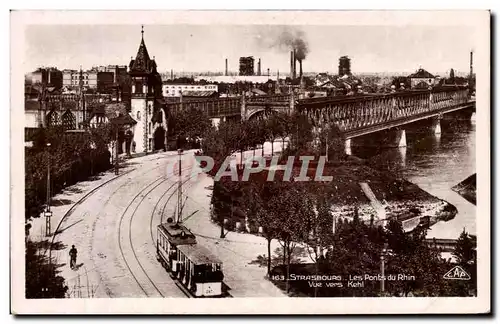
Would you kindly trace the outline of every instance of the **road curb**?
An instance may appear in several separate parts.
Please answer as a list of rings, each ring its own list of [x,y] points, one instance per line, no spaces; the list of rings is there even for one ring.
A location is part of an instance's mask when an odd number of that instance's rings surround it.
[[[73,205],[61,218],[58,223],[52,236],[50,245],[49,250],[51,250],[56,236],[57,235],[61,225],[64,220],[70,215],[71,215],[74,210],[91,195],[97,191],[99,189],[105,185],[137,169],[135,168],[132,169],[116,176],[102,183],[91,190],[82,197],[76,202]]]

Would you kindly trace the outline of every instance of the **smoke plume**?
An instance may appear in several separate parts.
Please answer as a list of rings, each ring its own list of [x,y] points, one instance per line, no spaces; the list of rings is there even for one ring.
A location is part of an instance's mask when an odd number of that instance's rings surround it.
[[[304,33],[302,31],[294,30],[284,30],[279,36],[276,42],[276,46],[283,49],[288,51],[291,50],[295,50],[295,58],[300,61],[304,60],[309,52],[307,42],[306,42]]]
[[[295,50],[296,59],[300,61],[305,59],[309,51],[307,41],[304,33],[300,30],[288,27],[267,26],[258,28],[255,39],[258,46],[269,49],[269,48],[288,53],[292,50]]]

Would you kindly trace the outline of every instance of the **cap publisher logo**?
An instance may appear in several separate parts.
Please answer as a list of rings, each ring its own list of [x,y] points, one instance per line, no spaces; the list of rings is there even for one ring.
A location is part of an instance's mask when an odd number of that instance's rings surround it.
[[[456,266],[449,271],[443,276],[444,279],[455,280],[470,280],[471,278],[469,274],[459,266]]]

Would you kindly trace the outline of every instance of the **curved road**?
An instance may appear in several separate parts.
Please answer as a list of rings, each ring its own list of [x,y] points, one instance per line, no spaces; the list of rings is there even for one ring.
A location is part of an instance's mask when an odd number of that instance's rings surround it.
[[[66,279],[71,297],[171,297],[181,298],[186,296],[165,271],[156,259],[155,246],[156,226],[167,217],[172,217],[177,201],[178,176],[167,174],[167,164],[177,161],[178,157],[171,151],[129,160],[135,169],[103,186],[81,203],[61,223],[62,232],[56,235],[55,240],[64,244],[67,248],[52,252],[61,266],[62,276]],[[231,233],[224,239],[218,239],[220,228],[209,221],[210,191],[211,180],[201,174],[196,182],[190,180],[191,166],[183,164],[183,172],[186,176],[183,185],[183,191],[187,197],[184,217],[192,215],[185,220],[185,225],[198,235],[197,240],[220,258],[224,263],[225,282],[230,288],[231,296],[282,296],[281,292],[264,278],[265,269],[248,263],[256,258],[258,254],[265,254],[267,250],[265,241],[255,236],[235,233]],[[77,271],[69,269],[68,251],[73,243],[78,249]]]

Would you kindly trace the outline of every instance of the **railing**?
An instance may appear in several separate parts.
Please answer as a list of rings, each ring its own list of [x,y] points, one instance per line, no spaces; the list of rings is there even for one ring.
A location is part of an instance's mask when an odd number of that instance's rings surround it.
[[[229,98],[220,98],[208,100],[202,100],[182,102],[171,103],[167,103],[167,108],[169,111],[174,113],[183,109],[197,109],[202,111],[210,118],[217,118],[227,116],[233,116],[241,114],[241,107],[242,101],[240,97],[231,97]]]
[[[336,124],[344,131],[350,131],[370,126],[379,125],[393,121],[429,114],[441,111],[470,102],[469,93],[467,89],[455,90],[457,89],[447,90],[441,91],[420,91],[383,95],[365,96],[345,98],[319,98],[316,100],[300,100],[297,106],[299,112],[306,114],[314,124],[319,124],[325,122],[332,122]]]
[[[468,89],[441,89],[440,91],[436,90],[411,91],[387,94],[344,97],[326,97],[297,100],[296,109],[300,112],[308,115],[313,123],[326,122],[334,122],[344,131],[357,129],[373,125],[386,123],[392,121],[433,112],[463,104],[471,101]],[[193,108],[201,110],[210,118],[215,118],[227,116],[236,116],[241,114],[242,97],[230,97],[199,100],[192,100],[180,102],[167,102],[168,111],[175,112],[180,110]],[[246,98],[247,107],[267,105],[272,109],[289,105],[290,95],[272,95],[270,96],[259,96]]]
[[[254,103],[260,102],[262,103],[277,102],[289,101],[291,96],[287,95],[262,95],[264,96],[260,96],[248,97],[246,101]]]

